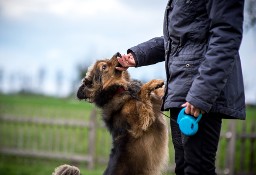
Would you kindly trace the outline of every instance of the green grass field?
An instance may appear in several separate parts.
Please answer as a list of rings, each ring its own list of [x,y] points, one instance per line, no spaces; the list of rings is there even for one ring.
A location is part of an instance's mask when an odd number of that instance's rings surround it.
[[[56,167],[63,164],[67,164],[67,162],[59,161],[48,160],[36,159],[31,160],[33,159],[15,157],[5,156],[1,156],[0,161],[0,174],[3,175],[51,175],[55,168]],[[101,167],[97,167],[96,169],[92,170],[88,170],[84,165],[78,164],[73,164],[74,165],[78,166],[80,170],[82,175],[102,175],[105,168]],[[71,164],[73,163],[71,161],[70,164]]]
[[[74,119],[88,121],[91,111],[95,106],[76,99],[75,97],[62,99],[57,98],[33,95],[0,95],[0,116],[13,116],[22,118],[26,117],[53,118]],[[88,131],[85,129],[78,129],[55,127],[51,128],[43,126],[32,127],[28,125],[20,126],[16,124],[1,122],[0,125],[0,146],[7,146],[12,147],[17,144],[15,140],[16,139],[15,135],[22,133],[24,134],[28,133],[32,134],[30,140],[38,140],[46,134],[54,134],[58,131],[61,135],[60,139],[67,139],[66,144],[71,148],[64,148],[66,145],[58,145],[51,149],[57,151],[61,151],[65,149],[72,149],[72,152],[79,154],[83,154],[87,150],[88,140],[81,133],[86,135]],[[0,175],[35,175],[33,174],[41,175],[52,174],[54,168],[62,164],[72,164],[75,162],[68,162],[55,160],[24,158],[13,156],[0,155]],[[110,149],[111,140],[108,132],[107,132],[105,128],[97,131],[97,136],[96,155],[101,155],[108,156]],[[75,164],[80,168],[83,175],[101,175],[103,172],[106,165],[97,165],[94,170],[90,170],[86,169],[86,164]],[[247,118],[246,123],[250,124],[251,122],[256,120],[256,108],[249,107],[251,108],[247,108]],[[170,140],[170,159],[173,163],[174,155],[172,145]],[[20,145],[20,147],[29,149],[36,143],[26,145],[25,143]],[[227,130],[227,124],[229,120],[223,120],[223,131]],[[221,162],[225,162],[225,154],[221,152]],[[227,143],[221,142],[220,144],[220,148],[225,148]],[[44,144],[36,147],[37,150],[44,149]],[[241,130],[240,121],[236,129]],[[100,120],[100,116],[98,116],[98,120]],[[78,139],[80,142],[76,143]],[[168,123],[169,119],[167,119]]]
[[[41,96],[31,95],[0,95],[0,114],[5,114],[12,115],[20,117],[34,117],[30,115],[47,118],[51,117],[60,116],[63,118],[69,118],[74,116],[76,120],[77,119],[85,119],[85,115],[87,117],[94,106],[91,104],[80,101],[75,98],[57,98]]]
[[[88,121],[90,113],[94,106],[88,103],[82,102],[75,98],[61,99],[49,97],[30,95],[0,95],[0,116],[31,117],[54,118],[73,119]],[[87,139],[82,137],[82,133],[86,134],[86,129],[70,129],[58,127],[46,127],[42,125],[35,127],[27,125],[20,127],[19,124],[5,123],[1,122],[0,127],[0,146],[4,145],[11,147],[18,145],[13,137],[21,131],[24,134],[31,133],[30,140],[41,140],[37,137],[42,137],[46,134],[53,134],[57,131],[64,137],[72,138],[75,134],[75,139],[82,141],[79,143],[70,143],[75,145],[73,152],[82,153],[87,149]],[[0,155],[0,174],[3,175],[35,175],[33,174],[42,175],[50,174],[53,172],[54,168],[62,164],[73,164],[73,162],[37,159]],[[98,167],[94,170],[87,170],[86,165],[78,164],[82,174],[97,175],[102,174],[104,167]],[[22,148],[29,149],[34,145],[29,142],[24,141]],[[62,144],[57,147],[48,149],[59,151],[64,149]],[[18,127],[23,129],[21,130],[17,130]],[[40,150],[40,146],[36,149]],[[71,145],[68,142],[67,145]],[[45,146],[42,143],[41,146]],[[43,148],[46,150],[49,148]]]

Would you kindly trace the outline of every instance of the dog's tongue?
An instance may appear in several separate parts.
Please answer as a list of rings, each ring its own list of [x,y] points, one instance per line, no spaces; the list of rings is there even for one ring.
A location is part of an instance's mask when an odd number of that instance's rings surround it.
[[[126,90],[125,89],[124,87],[118,87],[117,91],[116,92],[117,94],[122,93]]]

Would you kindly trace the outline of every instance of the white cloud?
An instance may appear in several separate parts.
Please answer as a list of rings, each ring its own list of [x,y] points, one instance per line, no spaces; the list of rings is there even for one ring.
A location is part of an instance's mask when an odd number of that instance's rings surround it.
[[[91,16],[95,15],[100,12],[105,14],[112,13],[117,13],[126,10],[118,0],[109,0],[107,1],[99,0],[53,0],[55,1],[49,0],[5,0],[7,1],[2,0],[0,3],[2,13],[5,17],[17,19],[23,19],[32,18],[36,15],[46,14],[53,15],[59,17],[66,18],[64,19],[71,18],[75,19],[80,18],[88,18]]]
[[[153,5],[148,4],[147,1],[129,3],[118,0],[56,0],[0,0],[1,15],[8,19],[19,20],[37,20],[42,17],[49,16],[52,18],[57,18],[65,20],[82,22],[80,21],[91,20],[105,21],[118,19],[118,23],[124,23],[122,24],[132,25],[136,24],[141,25],[141,22],[153,24],[155,21],[159,20],[159,15],[162,19],[164,13],[165,1],[166,0],[162,0]],[[133,24],[127,24],[127,22],[132,23]]]

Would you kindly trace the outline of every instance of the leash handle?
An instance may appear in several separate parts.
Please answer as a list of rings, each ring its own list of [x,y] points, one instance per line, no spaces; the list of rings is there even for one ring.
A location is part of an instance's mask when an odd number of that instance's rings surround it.
[[[187,114],[185,113],[185,109],[187,108],[185,108],[181,109],[181,111],[179,113],[179,115],[186,116],[190,116],[194,118],[195,118],[195,123],[198,123],[202,117],[202,113],[200,113],[198,117],[194,117],[193,115]],[[178,120],[177,120],[178,123],[180,121]],[[179,119],[179,117],[177,118]],[[181,120],[181,117],[180,118]]]
[[[177,122],[182,133],[187,136],[191,136],[195,134],[198,130],[198,123],[202,117],[202,113],[201,112],[197,118],[196,118],[193,116],[185,113],[185,109],[187,108],[184,108],[179,112]]]

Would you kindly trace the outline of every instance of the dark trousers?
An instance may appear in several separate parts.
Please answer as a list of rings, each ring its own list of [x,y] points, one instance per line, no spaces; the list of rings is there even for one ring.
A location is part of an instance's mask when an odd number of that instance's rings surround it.
[[[204,114],[199,122],[199,127],[198,132],[194,135],[189,137],[182,134],[177,123],[171,120],[171,125],[172,139],[175,151],[175,160],[176,166],[175,171],[176,175],[216,175],[215,168],[215,161],[218,144],[220,135],[221,127],[222,120],[220,114],[216,113],[207,113],[209,114]],[[178,112],[182,109],[178,108],[170,108],[171,118],[177,121]]]

